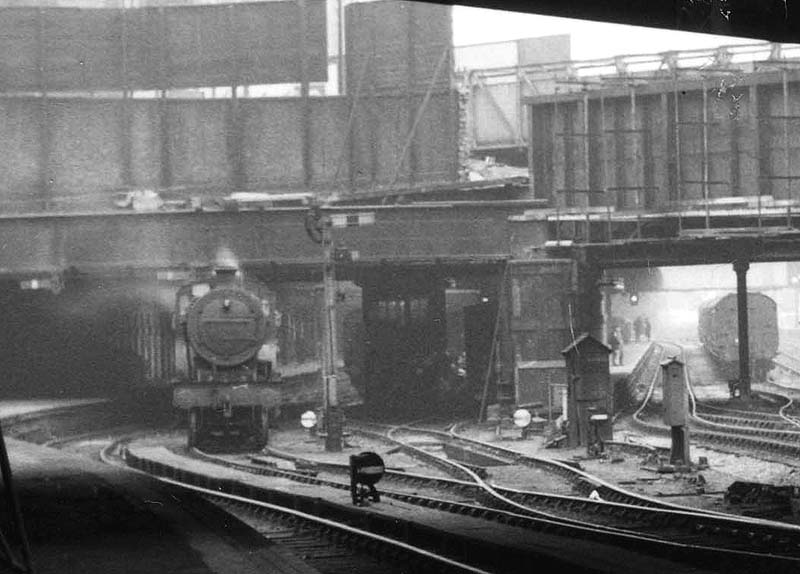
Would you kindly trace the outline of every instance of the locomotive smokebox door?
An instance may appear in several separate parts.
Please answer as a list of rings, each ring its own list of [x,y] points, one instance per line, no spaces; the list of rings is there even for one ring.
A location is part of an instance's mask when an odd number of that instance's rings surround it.
[[[568,438],[571,446],[588,445],[590,438],[590,417],[592,413],[613,413],[613,393],[610,375],[609,356],[611,352],[610,348],[587,333],[584,333],[562,351],[566,363],[568,384]],[[612,426],[609,422],[598,426],[599,439],[606,441],[612,439]]]
[[[385,466],[381,457],[377,454],[373,452],[363,452],[357,455],[350,455],[350,462],[351,494],[354,505],[362,505],[367,494],[373,502],[380,502],[380,496],[374,485],[382,478],[385,470]]]

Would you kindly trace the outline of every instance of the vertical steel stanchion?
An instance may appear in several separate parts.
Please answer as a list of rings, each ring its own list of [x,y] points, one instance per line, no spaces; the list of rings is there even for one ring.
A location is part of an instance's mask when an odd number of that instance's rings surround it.
[[[336,369],[336,351],[337,347],[336,334],[334,252],[330,218],[326,216],[323,218],[322,241],[324,253],[323,274],[324,320],[324,330],[322,376],[324,388],[324,418],[326,430],[325,451],[330,452],[340,452],[342,448],[342,419],[338,407]]]
[[[746,277],[749,266],[749,262],[745,259],[739,259],[734,262],[734,267],[737,277],[738,336],[739,366],[739,380],[741,399],[749,400],[751,393],[750,360],[749,351],[749,325],[747,284]]]

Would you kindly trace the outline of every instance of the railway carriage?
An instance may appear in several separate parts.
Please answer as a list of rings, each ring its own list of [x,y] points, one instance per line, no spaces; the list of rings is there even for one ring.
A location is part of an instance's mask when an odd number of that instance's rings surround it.
[[[738,378],[739,366],[738,316],[737,297],[734,292],[702,304],[699,310],[698,332],[700,341],[704,348],[720,367],[727,379]],[[755,381],[764,381],[768,372],[773,368],[773,359],[778,351],[779,339],[777,319],[777,307],[774,300],[762,293],[747,293],[749,329],[749,342],[751,369]]]

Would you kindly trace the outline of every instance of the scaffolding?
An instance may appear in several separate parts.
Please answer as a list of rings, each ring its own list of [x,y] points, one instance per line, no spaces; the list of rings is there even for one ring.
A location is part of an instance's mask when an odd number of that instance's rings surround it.
[[[752,45],[628,57],[537,67],[530,74],[548,74],[554,91],[527,98],[530,145],[550,145],[547,164],[551,209],[547,216],[554,244],[595,243],[703,235],[777,234],[795,231],[794,220],[800,211],[800,202],[792,183],[800,178],[800,172],[792,171],[792,136],[800,115],[792,109],[800,71],[800,45],[760,43]],[[761,85],[781,87],[781,112],[758,101]],[[755,193],[742,193],[742,161],[748,161],[747,176],[755,182]],[[553,119],[548,125],[536,126],[534,109],[544,109]],[[728,119],[712,106],[715,100],[726,104]],[[723,150],[714,144],[714,135],[730,142]],[[656,162],[662,176],[656,182],[653,173]],[[654,157],[651,147],[657,145],[663,157]],[[774,143],[764,150],[768,136]],[[783,197],[772,197],[776,188]],[[531,179],[537,171],[531,163]],[[574,120],[581,114],[581,126]]]

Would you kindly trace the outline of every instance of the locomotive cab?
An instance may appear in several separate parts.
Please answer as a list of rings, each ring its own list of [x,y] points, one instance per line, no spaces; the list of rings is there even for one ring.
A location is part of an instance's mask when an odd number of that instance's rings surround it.
[[[237,268],[221,267],[206,281],[193,283],[180,288],[176,296],[175,325],[185,345],[187,371],[185,379],[174,385],[173,405],[187,412],[189,424],[189,446],[233,445],[258,449],[265,445],[268,437],[268,410],[277,404],[277,393],[269,384],[278,381],[278,374],[272,366],[276,364],[278,315],[274,309],[275,296],[261,284],[245,282]]]

